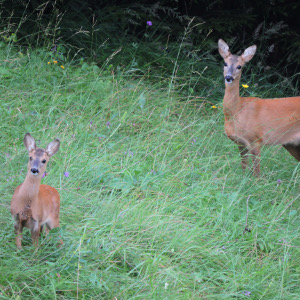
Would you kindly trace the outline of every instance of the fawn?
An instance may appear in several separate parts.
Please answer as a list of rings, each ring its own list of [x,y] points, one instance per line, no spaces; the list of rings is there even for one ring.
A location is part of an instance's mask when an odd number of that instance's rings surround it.
[[[41,179],[45,171],[48,162],[51,156],[59,150],[60,142],[57,138],[53,141],[44,149],[37,148],[34,138],[28,133],[26,133],[24,139],[24,144],[29,153],[29,158],[26,177],[23,183],[16,188],[11,201],[11,213],[15,220],[16,244],[18,249],[22,249],[22,231],[24,227],[30,228],[33,243],[38,247],[38,241],[41,229],[45,225],[47,234],[49,230],[55,227],[59,227],[60,195],[56,189],[47,185],[41,184]]]
[[[239,56],[231,54],[228,46],[221,38],[218,42],[218,49],[220,54],[224,60],[225,93],[223,101],[223,108],[225,120],[225,132],[227,136],[237,144],[241,155],[243,170],[248,166],[247,153],[253,154],[253,166],[254,172],[258,177],[260,173],[260,151],[262,145],[273,145],[280,144],[293,156],[300,162],[300,97],[279,98],[271,99],[264,99],[253,97],[239,97],[239,84],[243,66],[252,59],[256,51],[256,46],[254,45],[248,48]]]

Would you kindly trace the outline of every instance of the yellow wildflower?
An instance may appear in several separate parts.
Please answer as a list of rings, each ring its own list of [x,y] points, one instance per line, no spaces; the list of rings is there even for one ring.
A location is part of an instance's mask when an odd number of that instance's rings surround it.
[[[63,65],[59,66],[63,69],[65,69],[65,67]]]
[[[248,88],[249,86],[246,84],[242,84],[243,89],[244,88]]]
[[[55,60],[53,60],[53,63],[55,64],[59,63]]]
[[[210,107],[216,109],[218,107],[214,105]]]
[[[51,64],[50,60],[49,62],[48,60],[48,65]]]

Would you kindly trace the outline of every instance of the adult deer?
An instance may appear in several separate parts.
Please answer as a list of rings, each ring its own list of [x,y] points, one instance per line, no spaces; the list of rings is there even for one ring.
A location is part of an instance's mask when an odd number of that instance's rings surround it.
[[[17,187],[13,195],[11,202],[11,213],[15,220],[16,242],[17,248],[21,249],[22,237],[22,231],[24,227],[30,228],[33,243],[38,247],[38,241],[41,229],[45,224],[46,234],[51,229],[59,226],[60,195],[56,189],[47,185],[41,184],[41,179],[45,171],[48,162],[51,156],[55,154],[59,149],[60,141],[56,139],[50,143],[45,150],[36,147],[35,139],[27,132],[24,138],[24,144],[29,153],[28,170],[24,182]]]
[[[248,48],[239,56],[231,54],[228,46],[221,38],[218,42],[218,50],[224,61],[225,94],[223,101],[223,108],[225,119],[225,131],[227,136],[237,144],[241,155],[243,169],[247,168],[248,162],[247,153],[253,155],[253,165],[254,173],[258,176],[260,173],[260,153],[262,145],[273,145],[280,144],[293,156],[300,162],[300,97],[279,98],[271,99],[262,99],[254,97],[239,97],[239,84],[243,66],[252,59],[256,51],[256,46],[254,45]]]

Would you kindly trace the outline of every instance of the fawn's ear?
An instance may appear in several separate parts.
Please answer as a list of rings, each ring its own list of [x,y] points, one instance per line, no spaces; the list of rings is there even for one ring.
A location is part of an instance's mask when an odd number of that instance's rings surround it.
[[[219,39],[218,44],[218,49],[220,54],[224,59],[228,57],[231,54],[229,50],[229,46],[221,39]]]
[[[34,138],[28,133],[26,133],[24,137],[24,145],[27,149],[30,152],[36,149],[36,144]]]
[[[55,154],[59,149],[60,145],[60,140],[58,139],[53,140],[55,141],[50,142],[45,150],[48,155],[51,156]]]
[[[253,46],[248,47],[241,56],[244,61],[244,62],[248,62],[252,59],[256,52],[257,47],[255,46],[257,45],[253,45]]]

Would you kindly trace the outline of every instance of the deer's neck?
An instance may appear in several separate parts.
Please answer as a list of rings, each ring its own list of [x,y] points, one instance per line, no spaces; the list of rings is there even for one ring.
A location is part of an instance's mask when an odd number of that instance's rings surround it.
[[[40,188],[41,178],[33,177],[33,175],[29,174],[28,173],[23,183],[20,188],[20,195],[24,195],[24,200],[26,203],[27,204],[37,201],[39,190]]]
[[[230,84],[225,84],[225,93],[223,101],[223,105],[225,117],[231,117],[233,116],[241,109],[242,101],[239,95],[239,81],[237,81]]]
[[[39,200],[38,195],[40,187],[41,178],[35,177],[28,173],[23,183],[18,187],[13,196],[11,203],[11,213],[14,215],[21,214],[21,219],[24,220],[28,218],[32,213],[31,209],[34,207],[39,207]]]

